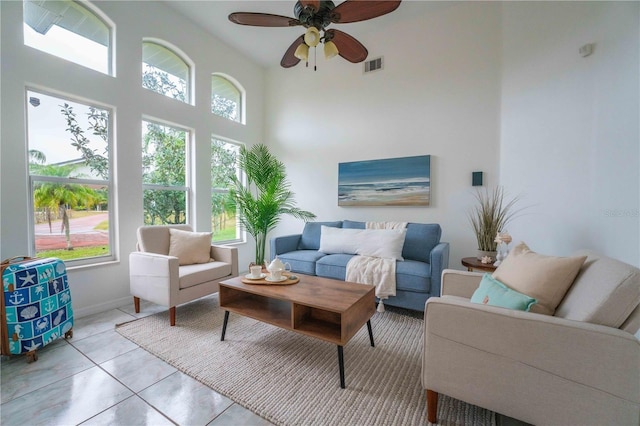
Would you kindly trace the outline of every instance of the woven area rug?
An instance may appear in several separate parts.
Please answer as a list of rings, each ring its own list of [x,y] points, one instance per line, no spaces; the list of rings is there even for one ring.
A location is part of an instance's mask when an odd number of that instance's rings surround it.
[[[225,312],[219,308],[217,294],[178,307],[176,327],[169,327],[167,311],[117,326],[117,332],[178,369],[276,425],[427,425],[425,393],[420,384],[422,332],[422,319],[401,314],[399,310],[376,313],[371,320],[376,347],[371,347],[365,326],[344,347],[346,389],[340,389],[337,353],[335,345],[231,313],[224,342],[219,341]],[[451,425],[495,425],[495,413],[440,395],[438,411],[439,424]]]

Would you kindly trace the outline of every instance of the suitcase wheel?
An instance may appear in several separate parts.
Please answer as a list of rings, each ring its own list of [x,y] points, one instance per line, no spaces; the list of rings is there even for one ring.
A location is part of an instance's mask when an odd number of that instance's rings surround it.
[[[65,339],[70,338],[74,337],[73,336],[73,329],[71,329],[67,331],[64,336]]]
[[[38,360],[38,357],[36,351],[30,351],[26,353],[27,362],[30,363],[34,362]]]

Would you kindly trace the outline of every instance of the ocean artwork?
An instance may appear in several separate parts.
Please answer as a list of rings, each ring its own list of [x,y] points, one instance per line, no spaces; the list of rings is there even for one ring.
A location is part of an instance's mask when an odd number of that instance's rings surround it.
[[[353,162],[339,163],[338,180],[338,206],[428,206],[430,201],[430,155],[417,156]]]

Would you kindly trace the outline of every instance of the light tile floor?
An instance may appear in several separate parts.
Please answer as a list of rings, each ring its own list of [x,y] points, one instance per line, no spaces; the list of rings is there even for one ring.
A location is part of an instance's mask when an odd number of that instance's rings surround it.
[[[4,426],[45,425],[49,426],[86,425],[209,425],[213,426],[244,425],[265,426],[271,423],[181,372],[118,334],[115,330],[116,325],[167,309],[141,300],[141,314],[134,313],[132,303],[116,309],[75,320],[72,339],[59,339],[38,352],[38,361],[30,364],[26,362],[25,356],[2,357],[0,364],[0,424]],[[526,426],[525,423],[498,414],[496,418],[498,426]]]
[[[75,320],[72,339],[60,339],[37,352],[39,361],[29,364],[24,356],[2,357],[0,364],[0,422],[3,426],[20,425],[165,425],[271,425],[267,421],[183,373],[116,333],[114,325],[167,309],[160,306],[142,302],[141,314],[134,314],[132,303],[123,307]]]

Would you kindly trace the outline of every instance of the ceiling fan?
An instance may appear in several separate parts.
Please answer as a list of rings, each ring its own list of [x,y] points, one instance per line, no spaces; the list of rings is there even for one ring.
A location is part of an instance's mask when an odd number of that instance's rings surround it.
[[[295,66],[302,60],[306,60],[308,65],[309,47],[316,47],[321,41],[324,45],[324,55],[328,59],[338,55],[353,63],[357,63],[365,60],[368,54],[367,49],[357,40],[348,34],[339,30],[326,28],[333,23],[339,24],[357,22],[375,18],[391,12],[398,8],[401,0],[391,1],[347,0],[336,6],[333,1],[315,0],[298,0],[294,7],[295,18],[279,15],[264,13],[242,12],[231,13],[228,18],[232,22],[242,25],[269,27],[284,27],[303,26],[308,30],[293,42],[286,51],[280,63],[282,67],[287,68]]]

